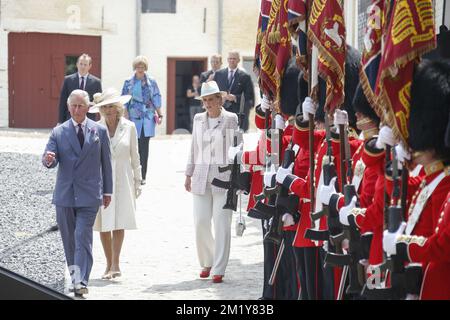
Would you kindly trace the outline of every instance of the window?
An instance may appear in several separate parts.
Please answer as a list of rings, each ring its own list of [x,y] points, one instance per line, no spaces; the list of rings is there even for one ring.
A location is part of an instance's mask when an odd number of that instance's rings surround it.
[[[142,13],[176,13],[176,0],[142,0]]]

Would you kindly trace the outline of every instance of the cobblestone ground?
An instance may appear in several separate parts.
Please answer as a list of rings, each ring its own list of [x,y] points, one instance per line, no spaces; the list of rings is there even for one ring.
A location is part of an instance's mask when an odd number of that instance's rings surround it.
[[[194,241],[192,203],[191,195],[184,191],[184,171],[190,140],[189,136],[161,136],[150,141],[150,153],[148,178],[141,197],[137,200],[137,216],[138,230],[126,231],[121,258],[122,277],[109,281],[100,279],[106,265],[98,233],[94,233],[94,263],[91,275],[89,299],[179,299],[183,300],[196,299],[257,299],[262,293],[263,255],[260,222],[247,217],[247,229],[242,237],[235,236],[234,228],[235,220],[238,214],[234,213],[230,260],[223,283],[219,284],[212,284],[210,279],[205,280],[198,277],[200,269],[197,260]],[[14,158],[21,154],[35,155],[27,158],[32,172],[25,170],[30,175],[39,175],[42,169],[36,164],[48,138],[49,131],[34,132],[29,130],[0,130],[0,153],[14,154]],[[50,245],[32,246],[36,256],[51,249],[56,251],[48,255],[47,264],[54,264],[60,275],[65,272],[61,262],[63,255],[59,236],[55,233],[47,235],[50,239],[41,238],[40,242],[47,241]],[[27,261],[27,255],[17,251],[14,260],[6,266],[28,275],[23,266]],[[23,194],[42,192],[54,186],[40,186],[35,183],[23,183]],[[257,134],[245,134],[246,146],[253,148],[256,144]],[[46,279],[46,268],[41,268],[33,272],[36,279]],[[53,183],[54,172],[43,171],[46,177]],[[46,216],[44,224],[54,221],[54,210],[50,207],[53,217]],[[0,222],[2,233],[10,227]],[[48,206],[51,198],[47,195],[43,204]],[[15,202],[15,198],[7,199],[1,198],[2,204],[6,201]],[[1,184],[9,184],[8,179],[2,179]],[[14,231],[10,230],[5,233],[12,237]],[[34,198],[28,197],[27,201],[36,202]],[[248,200],[243,198],[243,208]],[[24,223],[33,224],[33,220]]]

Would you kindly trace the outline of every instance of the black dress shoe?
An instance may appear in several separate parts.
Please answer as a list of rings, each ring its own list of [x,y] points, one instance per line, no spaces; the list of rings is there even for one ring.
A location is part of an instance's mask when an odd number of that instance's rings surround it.
[[[82,285],[80,286],[76,286],[74,290],[75,296],[80,295],[82,296],[84,294],[88,294],[88,292],[89,292],[87,287]]]

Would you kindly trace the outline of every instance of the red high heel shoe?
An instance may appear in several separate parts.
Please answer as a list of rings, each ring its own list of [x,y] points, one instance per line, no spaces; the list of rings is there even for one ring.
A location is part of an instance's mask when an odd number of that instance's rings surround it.
[[[200,278],[205,278],[209,277],[211,268],[204,268],[201,272],[200,274]]]
[[[222,283],[223,281],[223,277],[225,276],[221,275],[213,275],[212,282],[215,283]]]

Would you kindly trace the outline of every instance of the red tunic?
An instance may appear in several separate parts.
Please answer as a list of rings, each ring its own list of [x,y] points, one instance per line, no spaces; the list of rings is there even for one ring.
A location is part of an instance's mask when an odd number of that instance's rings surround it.
[[[294,246],[301,247],[306,247],[317,246],[314,242],[303,237],[307,229],[311,228],[310,207],[310,173],[308,173],[305,179],[299,177],[293,180],[290,184],[290,190],[300,197],[301,201],[301,217],[294,242]],[[325,138],[325,131],[321,130],[314,132],[314,142],[315,164],[314,178],[316,193],[322,170],[322,162],[327,152],[327,144]],[[307,121],[296,125],[293,135],[293,141],[306,151],[304,152],[309,152],[309,132],[306,126]],[[334,162],[338,176],[337,181],[340,185],[340,143],[337,135],[332,133],[332,153],[334,158]],[[352,155],[359,146],[361,142],[357,139],[349,138],[351,153]],[[319,230],[327,230],[327,222],[326,217],[321,217],[319,224]]]
[[[450,192],[449,192],[444,203],[435,216],[439,217],[433,233],[429,238],[413,236],[404,236],[403,241],[408,239],[407,251],[410,262],[421,262],[427,265],[425,269],[421,290],[420,298],[424,300],[450,300],[450,208]]]

